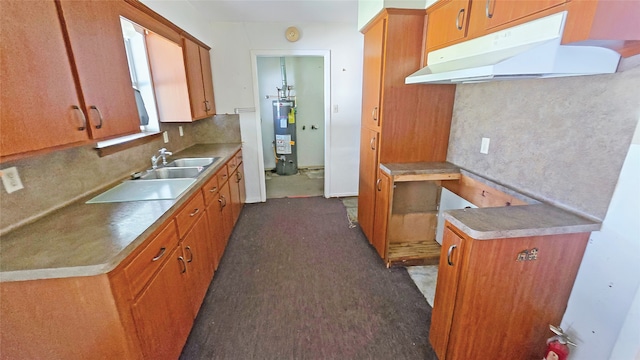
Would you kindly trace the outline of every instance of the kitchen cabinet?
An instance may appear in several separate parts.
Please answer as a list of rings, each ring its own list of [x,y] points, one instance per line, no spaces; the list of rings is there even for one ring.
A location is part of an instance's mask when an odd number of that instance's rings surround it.
[[[92,139],[99,139],[140,132],[140,121],[129,71],[125,49],[123,43],[120,16],[124,3],[119,1],[79,1],[63,0],[59,2],[63,19],[69,38],[69,46],[77,73],[87,119],[87,126]]]
[[[193,321],[189,299],[184,295],[188,291],[184,280],[186,268],[186,263],[178,248],[174,248],[170,252],[160,270],[149,285],[134,301],[131,307],[135,324],[135,329],[144,358],[149,359],[174,359],[178,358],[190,331]]]
[[[418,163],[381,163],[376,186],[375,222],[374,226],[373,245],[388,267],[395,263],[417,265],[435,264],[439,263],[441,246],[436,242],[436,233],[438,221],[438,208],[440,200],[441,186],[442,182],[458,181],[462,176],[458,167],[447,162],[422,162]]]
[[[425,35],[425,53],[460,42],[472,39],[556,13],[567,10],[567,17],[562,38],[562,44],[595,45],[613,49],[625,57],[640,53],[640,32],[633,14],[640,12],[640,4],[635,1],[578,1],[556,0],[524,1],[494,0],[441,0],[426,10],[428,20]]]
[[[441,85],[422,85],[416,86],[403,84],[405,77],[420,67],[423,48],[421,35],[424,27],[424,10],[386,9],[363,29],[365,39],[363,85],[363,101],[360,144],[360,157],[358,207],[358,222],[369,242],[374,243],[375,234],[374,223],[377,223],[376,185],[380,162],[444,161],[446,157],[455,89],[455,86]]]
[[[229,169],[232,173],[230,176],[230,185],[231,207],[234,226],[237,221],[244,204],[246,196],[245,184],[244,179],[242,165],[242,155],[240,151],[228,163]]]
[[[192,119],[197,120],[215,115],[215,107],[210,59],[209,50],[201,46],[195,42],[187,38],[183,38],[183,50],[191,108]]]
[[[208,223],[208,219],[203,203],[202,213],[199,217],[194,226],[181,242],[183,257],[186,263],[186,293],[190,295],[190,301],[192,308],[191,315],[195,318],[199,310],[214,275],[214,261],[211,240]]]
[[[560,324],[590,233],[574,233],[478,239],[467,234],[447,220],[445,224],[444,236],[430,330],[430,341],[439,359],[482,359],[488,354],[497,354],[510,359],[536,359],[543,356],[546,340],[550,335],[549,324]]]
[[[471,0],[453,0],[449,1],[444,1],[436,8],[430,10],[428,17],[427,24],[428,30],[426,34],[426,47],[427,51],[433,48],[437,48],[442,47],[460,40],[466,37],[467,33],[467,27]]]
[[[0,89],[0,126],[2,133],[0,140],[0,161],[10,155],[86,142],[89,138],[85,115],[76,87],[72,68],[66,48],[63,28],[60,22],[55,2],[51,0],[34,2],[16,1],[3,1],[0,16],[0,33],[3,55],[1,65],[2,85]]]

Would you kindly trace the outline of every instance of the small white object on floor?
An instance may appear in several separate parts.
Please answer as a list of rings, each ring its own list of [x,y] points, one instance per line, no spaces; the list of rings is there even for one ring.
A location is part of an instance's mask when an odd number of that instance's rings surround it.
[[[414,282],[418,288],[425,297],[428,303],[433,307],[434,302],[436,285],[438,269],[438,265],[431,265],[427,266],[410,266],[406,267],[407,270],[411,278]]]

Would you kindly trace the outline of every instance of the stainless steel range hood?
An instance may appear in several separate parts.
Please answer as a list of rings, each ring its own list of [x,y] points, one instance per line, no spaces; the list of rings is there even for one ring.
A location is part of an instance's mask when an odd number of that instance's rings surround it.
[[[427,83],[445,84],[458,83],[467,83],[514,79],[559,77],[615,73],[621,56],[615,51],[605,48],[590,46],[560,45],[567,12],[562,12],[523,24],[428,53],[427,66],[404,79],[406,84]]]

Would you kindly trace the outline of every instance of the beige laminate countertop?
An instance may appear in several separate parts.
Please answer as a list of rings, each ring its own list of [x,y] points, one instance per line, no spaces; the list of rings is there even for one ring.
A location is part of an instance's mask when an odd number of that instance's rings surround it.
[[[198,144],[173,155],[173,158],[186,157],[221,157],[216,162],[203,171],[196,181],[176,199],[112,203],[84,204],[87,200],[115,185],[115,184],[89,195],[32,223],[19,228],[2,236],[0,243],[0,281],[13,281],[97,275],[107,273],[112,270],[149,236],[161,226],[182,205],[237,151],[241,148],[241,144]]]
[[[451,163],[445,162],[418,162],[414,163],[395,163],[381,164],[379,168],[400,181],[456,180],[450,176],[449,180],[444,177],[455,174],[467,176],[485,183],[492,187],[526,201],[528,205],[452,210],[446,211],[443,217],[455,226],[473,238],[480,240],[577,233],[596,231],[600,229],[601,222],[589,219],[549,204],[545,204],[467,171]]]

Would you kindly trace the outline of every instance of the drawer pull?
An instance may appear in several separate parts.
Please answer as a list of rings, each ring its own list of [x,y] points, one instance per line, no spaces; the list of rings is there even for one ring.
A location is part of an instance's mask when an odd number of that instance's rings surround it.
[[[82,120],[82,126],[78,127],[77,130],[82,131],[83,131],[86,129],[87,121],[83,111],[76,105],[72,105],[72,109],[76,110],[79,113]]]
[[[181,256],[179,256],[178,259],[182,264],[183,266],[183,268],[181,272],[182,274],[186,273],[187,268],[186,267],[186,263],[183,257]]]
[[[372,139],[371,137],[370,146],[371,150],[376,150],[375,145],[375,137],[373,137]]]
[[[378,180],[377,178],[376,187],[378,191],[381,191],[381,183],[382,179],[380,177]]]
[[[214,187],[210,189],[209,192],[212,193],[216,192],[218,189],[217,187]]]
[[[154,262],[160,259],[164,255],[166,251],[166,247],[161,247],[160,251],[159,251],[158,255],[157,255],[151,260]]]
[[[97,112],[99,120],[99,124],[94,127],[97,129],[101,129],[103,124],[103,118],[102,114],[98,108],[95,106],[93,105],[89,107],[91,108],[89,109],[94,110]]]
[[[449,266],[453,266],[454,265],[452,261],[451,260],[451,256],[453,252],[454,249],[457,248],[457,245],[451,245],[448,250],[447,257],[447,262]]]
[[[459,12],[456,19],[456,27],[458,30],[462,30],[463,26],[462,27],[462,23],[460,19],[461,15],[463,20],[464,18],[465,9],[463,7]]]
[[[189,260],[188,258],[187,263],[191,263],[193,260],[193,254],[191,249],[190,246],[186,246],[184,250],[189,252]]]
[[[195,208],[194,210],[195,211],[189,214],[190,216],[191,217],[192,217],[198,214],[199,212],[199,208]]]
[[[236,175],[237,181],[235,181],[239,183],[242,179],[242,174],[239,172],[237,172]]]
[[[486,0],[485,9],[485,13],[486,17],[490,19],[492,18],[494,14],[492,12],[490,8],[491,6],[491,0]]]
[[[221,197],[217,200],[219,201],[221,205],[221,209],[225,207],[227,203],[226,200],[226,198],[222,195],[219,196]]]
[[[373,121],[377,121],[378,120],[377,116],[378,118],[378,107],[374,107],[372,111],[372,119]]]

